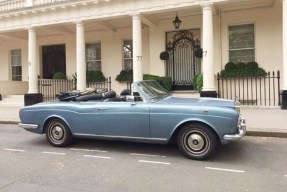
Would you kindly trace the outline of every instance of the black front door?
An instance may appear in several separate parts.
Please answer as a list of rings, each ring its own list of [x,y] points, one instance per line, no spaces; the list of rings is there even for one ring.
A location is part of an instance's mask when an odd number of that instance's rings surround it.
[[[66,74],[66,58],[65,45],[63,44],[59,45],[55,45],[43,46],[42,49],[42,56],[43,74],[43,78],[46,79],[52,79],[54,74],[54,73],[59,72]]]
[[[199,33],[199,30],[182,30],[184,31],[170,32],[167,33],[167,49],[169,53],[169,60],[167,60],[167,76],[172,77],[172,90],[193,90],[193,86],[192,81],[194,76],[201,73],[201,63],[200,59],[195,56],[196,49],[200,47],[200,43],[199,39],[195,40],[195,36],[192,32]]]

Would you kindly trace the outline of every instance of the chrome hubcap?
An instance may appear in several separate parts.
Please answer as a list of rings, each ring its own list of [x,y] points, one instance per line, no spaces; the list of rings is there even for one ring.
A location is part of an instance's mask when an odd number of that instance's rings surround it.
[[[208,136],[206,133],[199,129],[195,129],[187,131],[185,134],[184,134],[182,142],[183,142],[183,145],[188,152],[194,156],[199,156],[203,155],[208,152],[208,151],[210,148],[210,141]]]
[[[62,127],[58,126],[57,126],[53,127],[53,128],[51,132],[52,137],[56,140],[61,140],[63,138],[64,134],[64,129],[63,131]]]
[[[204,147],[205,143],[205,142],[204,138],[200,135],[196,133],[192,134],[191,133],[187,140],[188,144],[191,149],[196,151],[200,150]]]

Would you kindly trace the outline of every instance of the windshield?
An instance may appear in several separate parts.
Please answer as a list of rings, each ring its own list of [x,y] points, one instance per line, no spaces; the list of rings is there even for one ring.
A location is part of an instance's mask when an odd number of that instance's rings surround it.
[[[143,91],[144,96],[151,102],[155,102],[170,96],[172,95],[157,83],[158,82],[152,81],[142,81],[137,83],[137,86],[142,93]]]

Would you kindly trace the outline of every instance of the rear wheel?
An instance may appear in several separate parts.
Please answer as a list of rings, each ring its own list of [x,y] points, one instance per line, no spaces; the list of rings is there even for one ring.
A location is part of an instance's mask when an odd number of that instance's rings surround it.
[[[72,141],[72,135],[66,123],[59,119],[53,119],[51,120],[50,120],[46,127],[46,137],[49,143],[54,146],[59,147],[63,147],[69,145]]]
[[[192,124],[189,124],[182,127],[178,134],[177,139],[177,143],[180,150],[182,151],[185,156],[191,159],[195,159],[200,160],[206,159],[212,156],[217,151],[219,144],[218,140],[214,132],[208,127],[204,125],[196,123]]]

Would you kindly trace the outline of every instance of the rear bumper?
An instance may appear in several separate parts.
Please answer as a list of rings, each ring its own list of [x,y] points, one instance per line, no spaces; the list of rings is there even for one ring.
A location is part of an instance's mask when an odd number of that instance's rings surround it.
[[[240,117],[239,119],[238,126],[238,132],[237,134],[229,135],[225,135],[223,136],[224,140],[231,141],[233,141],[241,139],[246,133],[246,123],[245,119]]]
[[[25,129],[37,129],[38,127],[38,125],[34,124],[27,124],[19,123],[18,126]]]

